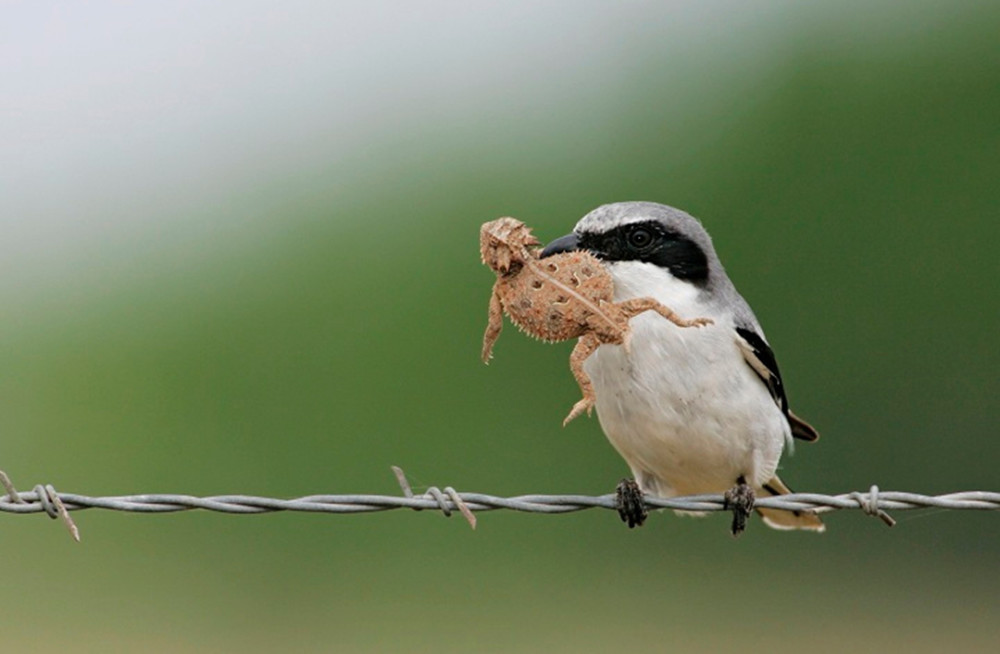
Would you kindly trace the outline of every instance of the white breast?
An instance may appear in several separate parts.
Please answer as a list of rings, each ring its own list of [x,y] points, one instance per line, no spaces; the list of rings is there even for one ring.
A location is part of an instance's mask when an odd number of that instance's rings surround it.
[[[710,311],[699,300],[698,288],[675,279],[654,265],[635,262],[619,262],[610,266],[616,282],[616,301],[635,297],[652,296],[685,318],[710,317],[716,324],[699,328],[679,328],[651,311],[633,318],[630,353],[620,346],[604,344],[584,365],[596,388],[598,418],[609,440],[630,466],[643,491],[662,496],[726,491],[743,474],[755,488],[768,481],[774,474],[789,427],[764,384],[746,363],[738,346],[731,314]]]

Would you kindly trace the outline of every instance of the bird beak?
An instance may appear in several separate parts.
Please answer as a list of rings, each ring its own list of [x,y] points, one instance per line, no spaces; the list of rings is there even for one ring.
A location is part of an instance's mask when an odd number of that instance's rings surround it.
[[[571,233],[548,243],[542,251],[540,257],[544,258],[554,254],[569,252],[575,251],[579,249],[579,241],[578,237],[575,233]]]

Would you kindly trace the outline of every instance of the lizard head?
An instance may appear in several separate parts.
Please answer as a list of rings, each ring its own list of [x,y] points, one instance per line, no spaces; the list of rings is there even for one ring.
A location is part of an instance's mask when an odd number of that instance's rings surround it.
[[[515,264],[520,264],[530,257],[538,257],[527,247],[541,245],[540,241],[531,234],[531,230],[525,224],[518,220],[510,217],[504,217],[486,223],[481,227],[480,236],[481,255],[483,263],[498,273],[508,273]]]

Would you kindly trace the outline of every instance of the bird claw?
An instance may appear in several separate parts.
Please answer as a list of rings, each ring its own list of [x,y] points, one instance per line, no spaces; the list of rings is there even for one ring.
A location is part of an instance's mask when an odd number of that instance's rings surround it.
[[[616,489],[616,507],[622,521],[627,523],[630,529],[642,525],[648,516],[642,492],[635,480],[630,478],[624,478],[619,483]]]
[[[731,531],[734,537],[738,537],[746,528],[747,522],[755,504],[755,494],[753,490],[747,483],[745,478],[742,474],[737,480],[737,484],[724,494],[724,508],[733,511],[733,519],[731,527]]]

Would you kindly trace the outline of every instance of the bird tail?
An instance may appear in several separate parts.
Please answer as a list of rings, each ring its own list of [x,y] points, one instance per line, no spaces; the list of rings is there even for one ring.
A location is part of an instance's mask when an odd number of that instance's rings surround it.
[[[757,509],[763,520],[769,527],[780,530],[791,530],[798,529],[814,531],[818,533],[825,531],[825,525],[815,513],[807,510],[800,510],[794,511],[763,508]],[[776,476],[762,486],[763,492],[768,496],[779,496],[793,492]]]

